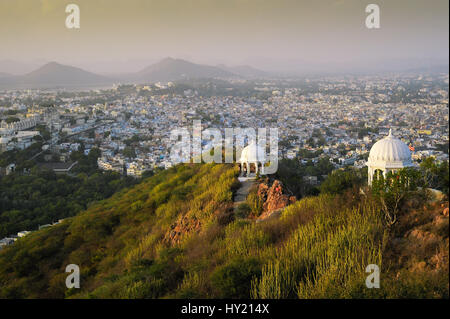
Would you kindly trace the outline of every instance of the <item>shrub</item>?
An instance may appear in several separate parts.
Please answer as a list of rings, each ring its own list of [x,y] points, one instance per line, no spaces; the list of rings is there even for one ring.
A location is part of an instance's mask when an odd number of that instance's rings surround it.
[[[252,192],[251,191],[247,197],[247,202],[250,208],[252,215],[256,216],[260,216],[263,210],[263,202],[259,196],[258,195],[255,188]]]
[[[245,259],[237,258],[224,265],[217,268],[211,275],[211,281],[214,290],[216,290],[219,298],[249,298],[252,279],[260,275],[260,264],[257,259],[251,258]]]
[[[251,210],[250,206],[246,203],[241,203],[237,208],[235,213],[236,217],[241,218],[247,218],[251,211]]]
[[[367,169],[361,170],[356,170],[351,168],[344,170],[337,170],[330,173],[320,187],[320,192],[328,194],[342,194],[347,190],[362,185],[367,179]]]

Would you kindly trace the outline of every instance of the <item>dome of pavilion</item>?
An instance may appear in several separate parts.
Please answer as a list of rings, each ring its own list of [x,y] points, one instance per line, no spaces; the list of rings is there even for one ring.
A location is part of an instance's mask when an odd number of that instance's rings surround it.
[[[389,135],[374,144],[369,153],[368,163],[384,164],[383,166],[387,167],[408,166],[412,164],[411,157],[411,152],[408,146],[403,142],[399,139],[393,136],[390,129]]]
[[[390,129],[389,135],[374,144],[370,151],[368,160],[366,164],[368,167],[368,185],[371,185],[374,178],[380,171],[385,177],[388,172],[395,172],[406,167],[413,167],[410,148],[406,144],[399,139],[394,137]]]

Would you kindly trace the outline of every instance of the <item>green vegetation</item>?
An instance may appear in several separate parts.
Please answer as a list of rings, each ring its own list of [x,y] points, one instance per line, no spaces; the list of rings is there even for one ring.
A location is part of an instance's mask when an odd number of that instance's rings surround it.
[[[240,218],[247,218],[251,212],[252,211],[250,206],[246,203],[241,203],[237,208],[235,213],[235,217]]]
[[[29,159],[40,152],[41,152],[42,148],[42,142],[36,142],[31,145],[27,148],[23,150],[11,150],[0,153],[0,167],[5,167],[12,163],[16,163],[16,170],[21,170],[26,167],[31,168],[35,163],[30,163]]]
[[[386,222],[390,226],[396,223],[401,203],[405,199],[416,191],[418,186],[420,176],[420,172],[412,168],[405,168],[397,172],[388,172],[385,178],[383,174],[375,174],[372,184],[372,191],[380,203],[381,204],[381,208],[385,215]]]
[[[314,186],[302,180],[304,176],[318,176],[318,181],[322,181],[322,176],[327,175],[332,172],[333,166],[330,162],[328,157],[324,157],[319,159],[317,163],[310,161],[304,164],[301,163],[298,158],[290,159],[282,159],[279,163],[278,171],[275,173],[275,178],[283,182],[283,183],[293,195],[299,198],[311,195],[317,195],[320,191]],[[310,152],[305,150],[303,151]]]
[[[355,192],[347,183],[348,175],[346,171],[329,176],[335,180],[329,184],[343,187],[338,193],[334,187],[327,188],[318,196],[306,197],[287,207],[278,218],[271,218],[257,223],[247,216],[259,207],[251,200],[238,209],[239,216],[234,216],[232,197],[238,186],[236,167],[224,164],[187,164],[177,166],[149,177],[133,188],[120,191],[107,200],[98,202],[76,216],[66,219],[63,223],[30,234],[0,252],[0,298],[250,298],[448,298],[448,217],[442,217],[441,203],[427,204],[426,198],[415,197],[399,206],[397,223],[392,227],[386,227],[384,212],[378,198],[370,193]],[[65,289],[65,266],[72,263],[81,266],[81,289]],[[377,264],[382,272],[381,289],[368,289],[365,285],[367,264]]]
[[[294,219],[299,212],[306,213],[310,220],[306,223],[299,223],[298,227],[293,231],[280,248],[266,249],[262,254],[270,256],[263,269],[261,278],[255,279],[253,283],[252,296],[256,298],[291,298],[295,297],[304,298],[353,298],[370,297],[371,291],[364,288],[365,278],[365,267],[369,264],[382,265],[382,249],[384,229],[377,209],[369,204],[360,209],[342,206],[330,196],[325,195],[318,198],[303,200],[292,206],[284,212],[281,222]]]
[[[36,162],[42,154],[32,161],[32,156],[40,152],[42,143],[34,143],[28,149],[10,151],[0,154],[0,166],[5,166],[10,163],[16,163],[16,171],[9,175],[0,177],[0,238],[25,230],[35,230],[40,225],[51,223],[67,217],[73,216],[85,209],[93,202],[105,199],[121,189],[134,185],[138,182],[130,177],[124,177],[117,173],[111,172],[103,172],[97,168],[97,159],[100,155],[100,149],[92,148],[87,156],[82,150],[71,152],[71,160],[78,163],[71,171],[70,175],[57,175],[53,171],[40,167]],[[28,172],[23,173],[26,167]]]
[[[257,187],[254,187],[249,193],[246,201],[252,215],[258,217],[256,216],[260,216],[263,210],[263,203],[262,199],[258,196],[257,191]]]
[[[428,157],[421,162],[420,167],[421,175],[423,179],[423,186],[440,190],[447,194],[449,193],[449,162],[445,161],[438,163],[432,157]]]
[[[340,194],[344,193],[347,189],[353,189],[354,191],[358,191],[358,188],[364,184],[367,180],[367,169],[357,170],[350,168],[345,169],[337,170],[329,174],[328,178],[321,184],[320,189],[322,193],[333,194]]]
[[[15,173],[0,178],[0,238],[11,235],[23,230],[35,230],[40,225],[51,223],[64,218],[72,216],[87,208],[90,203],[107,198],[121,189],[135,184],[135,180],[131,178],[123,178],[119,173],[97,171],[96,173],[89,175],[81,173],[76,176],[62,175],[56,175],[53,171],[33,169],[31,174],[25,175]]]
[[[181,166],[161,172],[128,191],[117,192],[112,198],[92,205],[88,210],[47,229],[35,232],[20,240],[16,244],[1,251],[0,268],[1,296],[65,297],[64,270],[67,262],[74,263],[80,266],[84,280],[83,291],[76,297],[160,297],[176,289],[183,279],[184,272],[180,272],[181,260],[180,248],[171,248],[168,230],[179,221],[178,217],[185,216],[192,220],[199,220],[205,229],[213,228],[218,214],[227,209],[227,203],[231,203],[233,190],[237,185],[237,171],[222,165],[194,165]],[[187,241],[190,237],[188,232],[180,241]],[[5,263],[8,259],[17,261],[12,263]],[[16,262],[21,264],[18,269]]]

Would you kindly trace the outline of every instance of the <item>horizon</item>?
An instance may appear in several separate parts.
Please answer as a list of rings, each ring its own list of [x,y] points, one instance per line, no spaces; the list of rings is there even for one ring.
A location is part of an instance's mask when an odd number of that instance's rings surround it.
[[[410,66],[405,66],[394,69],[388,70],[383,69],[379,70],[367,69],[355,70],[347,71],[346,69],[331,71],[326,71],[322,70],[301,72],[274,71],[256,67],[250,64],[227,64],[221,63],[216,65],[192,61],[181,58],[175,58],[171,56],[167,56],[143,66],[133,71],[113,72],[97,72],[96,70],[89,69],[79,65],[66,63],[58,60],[44,61],[40,62],[40,64],[25,64],[27,63],[11,60],[0,60],[0,66],[5,63],[16,63],[26,65],[27,71],[17,72],[7,72],[0,69],[0,73],[12,76],[23,76],[39,70],[49,65],[54,64],[61,66],[77,68],[87,72],[108,77],[109,76],[119,76],[142,72],[147,68],[160,63],[166,60],[180,61],[203,66],[210,66],[219,68],[224,67],[228,68],[243,67],[249,67],[259,71],[266,72],[270,78],[270,76],[290,76],[294,77],[313,76],[344,75],[369,75],[395,73],[413,72],[422,73],[420,72],[430,73],[426,71],[433,69],[432,73],[448,73],[449,63],[442,61],[428,61],[420,65]],[[437,71],[438,68],[443,70],[442,71]]]

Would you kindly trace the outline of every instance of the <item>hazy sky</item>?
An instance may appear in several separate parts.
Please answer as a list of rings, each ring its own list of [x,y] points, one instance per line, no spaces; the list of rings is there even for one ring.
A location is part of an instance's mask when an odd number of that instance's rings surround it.
[[[112,72],[135,71],[166,56],[184,58],[194,62],[212,64],[224,63],[232,65],[247,64],[270,70],[279,70],[328,67],[343,68],[359,67],[381,63],[396,63],[408,65],[444,63],[448,62],[449,36],[448,0],[319,0],[100,0],[0,0],[0,60],[13,60],[35,65],[48,61],[54,61],[79,66],[96,72]],[[81,28],[77,30],[65,28],[65,6],[70,3],[78,4],[81,11]],[[367,29],[365,25],[365,6],[370,3],[379,4],[381,12],[381,29]]]

